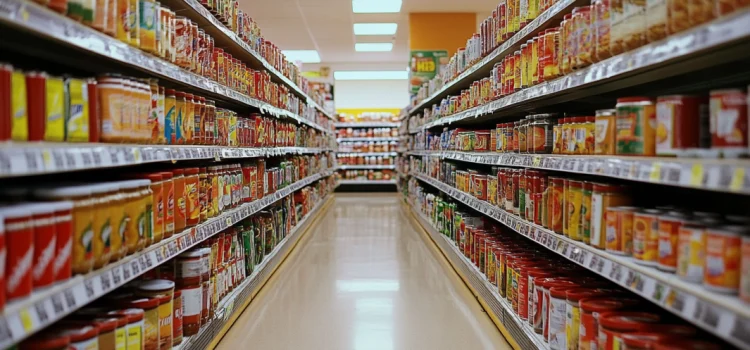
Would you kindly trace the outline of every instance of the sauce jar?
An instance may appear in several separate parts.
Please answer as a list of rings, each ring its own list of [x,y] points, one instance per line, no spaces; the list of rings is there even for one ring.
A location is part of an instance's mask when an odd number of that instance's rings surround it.
[[[110,312],[109,314],[126,316],[128,323],[126,327],[126,343],[128,349],[143,349],[144,340],[145,310],[138,308],[130,308]]]
[[[588,350],[597,349],[599,336],[599,318],[602,313],[624,310],[638,304],[637,300],[624,298],[595,296],[591,298],[586,298],[579,300],[579,306],[581,310],[579,336],[579,350]]]
[[[116,336],[116,332],[118,325],[118,318],[114,317],[106,317],[102,318],[96,318],[91,321],[98,327],[99,331],[97,338],[98,344],[98,350],[117,350],[116,347],[117,341]]]
[[[187,209],[185,193],[186,193],[184,171],[183,169],[172,169],[174,188],[174,211],[175,209],[174,218],[174,232],[177,233],[181,232],[186,228],[187,213]]]
[[[601,249],[606,249],[606,240],[607,236],[606,227],[606,214],[608,208],[613,207],[627,205],[631,203],[631,199],[627,192],[627,187],[594,182],[593,187],[591,208],[592,206],[591,229],[591,240],[590,244],[594,247]]]
[[[583,181],[568,180],[568,189],[566,195],[566,212],[568,215],[567,225],[568,223],[568,232],[567,236],[572,239],[578,241],[582,241],[581,224],[581,210],[583,198]]]
[[[103,183],[89,186],[94,200],[94,212],[93,227],[94,233],[92,242],[94,258],[94,268],[98,269],[108,264],[112,256],[111,238],[112,232],[112,214],[115,209],[113,206],[113,196],[119,189],[119,184],[115,183]]]
[[[158,305],[157,312],[159,320],[158,322],[159,330],[159,349],[163,350],[167,349],[171,349],[173,342],[172,334],[173,330],[172,320],[173,304],[173,296],[175,285],[172,281],[160,279],[142,282],[137,286],[136,295],[158,299]]]
[[[60,324],[58,334],[69,337],[70,341],[69,348],[76,350],[81,350],[98,349],[98,339],[99,329],[95,323],[70,321],[65,321]]]
[[[594,154],[599,155],[614,155],[616,150],[615,144],[616,134],[616,118],[617,110],[613,109],[604,109],[595,111],[594,151]]]
[[[663,271],[670,272],[675,272],[677,267],[678,244],[680,227],[690,218],[685,214],[678,211],[671,211],[665,215],[659,216],[659,221],[658,225],[659,229],[658,253],[657,268]]]
[[[93,202],[90,188],[86,186],[69,186],[67,187],[61,187],[35,190],[34,196],[44,199],[51,200],[69,200],[73,202],[73,208],[71,212],[72,230],[72,255],[71,264],[72,272],[76,274],[84,274],[91,271],[94,263],[92,247],[93,234]]]
[[[123,244],[126,248],[128,254],[132,254],[141,250],[146,246],[147,238],[142,231],[144,219],[143,214],[144,210],[138,189],[139,180],[121,181],[120,186],[123,192],[124,202],[124,207],[120,210],[124,209],[124,239]]]
[[[567,349],[577,348],[580,342],[582,334],[584,337],[586,334],[581,332],[582,323],[580,301],[583,299],[606,295],[608,292],[604,290],[599,290],[592,288],[574,288],[566,291],[567,308],[566,309],[566,343],[568,344]]]
[[[164,199],[164,224],[165,222],[164,238],[171,237],[175,231],[175,224],[174,189],[173,172],[161,172],[160,174],[163,180],[162,191],[162,195]]]
[[[704,287],[710,290],[722,293],[731,294],[737,294],[740,282],[740,272],[742,239],[747,236],[750,232],[745,226],[737,225],[725,225],[723,226],[707,228],[705,232],[705,252]]]
[[[183,339],[183,328],[182,313],[184,308],[182,294],[181,290],[175,290],[173,294],[173,310],[172,329],[173,341],[172,345],[175,346],[179,345]]]
[[[645,312],[609,312],[600,314],[599,321],[600,325],[598,335],[599,336],[598,349],[611,350],[615,349],[615,344],[622,344],[622,335],[628,333],[640,331],[646,331],[656,323],[660,321],[661,317],[657,314]]]
[[[5,207],[0,207],[0,218],[2,218],[5,231],[2,251],[6,254],[4,272],[4,292],[3,305],[5,300],[9,301],[18,298],[29,296],[33,288],[32,269],[32,261],[34,250],[33,240],[34,234],[34,204],[24,204]]]
[[[158,308],[160,302],[159,298],[142,298],[130,301],[127,305],[131,308],[135,308],[143,310],[143,344],[142,349],[147,350],[156,350],[160,349],[159,345],[160,337],[159,330],[160,332]],[[129,336],[127,340],[131,340]]]
[[[161,173],[151,173],[146,176],[151,182],[151,189],[153,201],[152,200],[153,223],[153,237],[155,242],[159,242],[164,237],[165,227],[165,207],[164,184]]]
[[[45,332],[34,334],[33,337],[28,338],[19,344],[18,349],[21,350],[69,350],[70,338],[68,335],[64,335],[50,331],[43,331]]]
[[[200,197],[199,168],[189,168],[185,169],[185,186],[186,208],[187,215],[186,222],[187,226],[194,226],[200,223],[201,218],[200,215]]]

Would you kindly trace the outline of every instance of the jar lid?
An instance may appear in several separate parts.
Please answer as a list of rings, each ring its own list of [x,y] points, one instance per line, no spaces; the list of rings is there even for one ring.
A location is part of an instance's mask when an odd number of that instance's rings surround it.
[[[33,193],[35,197],[46,198],[56,198],[79,197],[89,196],[92,194],[91,190],[88,186],[80,185],[73,186],[55,187],[43,188],[35,189]]]
[[[53,201],[55,202],[50,202],[48,203],[53,211],[58,212],[56,211],[61,211],[72,210],[73,206],[74,206],[72,201]]]
[[[99,328],[99,332],[102,333],[109,332],[115,330],[118,326],[119,321],[117,317],[99,317],[92,320],[97,326]]]
[[[173,299],[175,299],[175,300],[180,298],[182,293],[182,291],[178,289],[173,292]]]
[[[146,179],[147,178],[153,183],[162,181],[163,177],[162,177],[161,173],[150,173],[146,175]]]
[[[654,345],[653,349],[656,350],[720,350],[721,346],[714,343],[696,340],[680,340],[668,339],[663,342],[659,342]]]
[[[582,188],[583,186],[583,181],[573,180],[568,180],[568,185],[569,187]]]
[[[139,290],[156,292],[157,291],[165,291],[174,289],[175,283],[172,281],[164,279],[157,279],[151,280],[144,281],[137,286]]]
[[[135,189],[139,187],[139,180],[133,179],[135,180],[127,180],[121,181],[119,182],[120,186],[120,189],[125,190],[131,190]]]
[[[654,345],[660,342],[671,340],[679,340],[680,336],[674,334],[654,332],[650,331],[648,332],[642,332],[624,333],[621,335],[623,343],[629,348],[648,349],[652,349]]]
[[[128,323],[135,323],[143,320],[144,316],[144,310],[139,308],[129,308],[125,309],[108,312],[110,313],[107,314],[124,315],[128,318]]]
[[[617,104],[622,103],[639,102],[643,102],[652,101],[652,98],[643,96],[634,96],[632,97],[626,97],[618,98],[616,102]]]
[[[173,298],[171,295],[165,294],[164,295],[160,295],[156,297],[158,299],[159,303],[159,305],[162,305],[171,302]]]
[[[102,194],[110,192],[118,191],[120,188],[120,184],[117,182],[105,182],[103,183],[98,183],[90,185],[91,190],[93,195]]]
[[[201,251],[203,255],[210,255],[211,253],[211,248],[207,247],[202,248],[198,249]]]
[[[138,179],[138,186],[136,187],[150,187],[151,183],[151,180],[147,179]]]
[[[138,299],[132,300],[127,303],[130,307],[135,308],[139,308],[145,310],[149,310],[158,307],[159,303],[160,303],[158,298],[140,298],[142,299]]]
[[[129,323],[129,319],[127,315],[121,314],[115,314],[109,313],[111,314],[105,314],[101,317],[106,317],[113,318],[117,320],[117,328],[125,327]]]
[[[558,286],[550,286],[549,290],[551,297],[567,299],[567,295],[566,295],[568,290],[577,289],[577,286],[569,285],[567,286],[562,285]]]
[[[595,296],[593,297],[580,299],[579,304],[582,310],[601,313],[603,312],[620,310],[626,307],[635,305],[639,301],[633,299],[606,297]]]
[[[599,318],[601,326],[624,331],[633,331],[646,330],[654,323],[659,322],[661,318],[658,314],[645,312],[609,312],[601,314]]]
[[[179,259],[184,258],[196,258],[201,257],[204,255],[203,251],[203,247],[199,249],[193,249],[183,253],[182,253],[176,257]]]
[[[185,174],[190,175],[194,175],[199,173],[199,168],[195,167],[196,168],[189,168],[185,169]]]
[[[596,110],[595,113],[596,116],[615,116],[616,114],[616,109],[602,109],[600,110]]]
[[[38,334],[34,334],[33,337],[28,338],[19,344],[19,350],[46,350],[67,349],[70,342],[70,337],[67,335],[56,333],[49,331],[45,331]]]
[[[172,172],[167,171],[165,172],[161,172],[159,173],[162,177],[163,180],[169,180],[173,178],[173,176]]]
[[[625,188],[624,186],[610,184],[604,183],[593,183],[593,189],[594,191],[615,192],[624,192]]]
[[[554,287],[562,287],[566,286],[571,287],[577,287],[580,285],[574,281],[573,282],[573,278],[567,277],[553,277],[549,278],[545,278],[541,280],[535,282],[535,284],[543,288],[548,289]]]
[[[606,291],[598,290],[597,289],[582,287],[584,288],[576,288],[567,290],[565,295],[567,300],[577,302],[585,298],[593,297],[599,295],[605,295]]]
[[[33,213],[29,212],[29,211],[25,204],[15,204],[10,206],[0,207],[0,218],[7,219],[14,219],[19,218],[30,217]]]
[[[80,342],[86,340],[96,337],[99,333],[98,327],[93,323],[85,321],[70,321],[66,320],[59,324],[60,330],[59,334],[69,336],[72,343]]]
[[[185,175],[184,174],[184,169],[180,168],[176,168],[178,169],[174,169],[171,171],[174,177],[181,176]]]

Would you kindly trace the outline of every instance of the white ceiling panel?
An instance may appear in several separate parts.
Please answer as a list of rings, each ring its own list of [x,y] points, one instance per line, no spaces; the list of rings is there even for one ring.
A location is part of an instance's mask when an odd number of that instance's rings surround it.
[[[405,68],[408,60],[408,14],[420,12],[463,12],[490,13],[500,0],[403,0],[401,13],[377,14],[352,14],[351,0],[239,0],[241,8],[258,22],[264,36],[282,49],[297,50],[318,50],[322,61],[320,65],[335,67],[343,65],[363,69],[385,64]],[[353,23],[398,23],[398,30],[394,36],[354,36]],[[355,42],[365,43],[388,42],[395,44],[391,52],[355,52],[354,47]]]

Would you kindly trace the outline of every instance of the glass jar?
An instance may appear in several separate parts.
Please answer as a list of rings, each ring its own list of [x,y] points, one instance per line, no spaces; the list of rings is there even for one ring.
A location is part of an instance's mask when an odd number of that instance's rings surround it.
[[[601,61],[607,58],[611,57],[610,50],[610,0],[594,0],[592,4],[593,9],[592,20],[592,26],[594,45],[594,52],[593,61]]]
[[[573,14],[574,32],[572,34],[575,38],[576,44],[575,55],[571,61],[572,69],[580,69],[592,64],[592,57],[595,53],[592,41],[592,20],[591,12],[592,6],[574,7]]]
[[[544,54],[543,59],[544,63],[543,74],[544,80],[550,80],[560,76],[559,58],[560,52],[560,30],[559,26],[554,28],[551,28],[544,31]]]
[[[537,114],[528,117],[532,120],[528,127],[527,146],[528,153],[543,154],[548,154],[552,152],[553,144],[552,140],[553,136],[552,119],[557,115],[553,114]]]
[[[188,227],[197,225],[201,221],[200,212],[200,195],[199,168],[189,168],[185,169],[185,187],[186,209],[186,224]]]
[[[177,108],[176,91],[172,89],[165,89],[165,115],[164,136],[166,144],[176,144],[176,130],[175,130],[177,114]]]
[[[178,145],[186,144],[186,135],[184,134],[186,109],[186,94],[183,92],[175,92],[175,105],[174,128],[174,134],[175,144],[180,144]]]
[[[565,75],[571,73],[573,68],[571,62],[573,61],[576,54],[576,39],[573,17],[572,19],[573,13],[569,13],[564,15],[559,28],[560,28],[559,61],[560,74]]]
[[[94,268],[97,269],[107,265],[111,259],[112,255],[111,237],[112,233],[112,214],[114,210],[113,194],[119,191],[119,184],[115,183],[100,183],[102,184],[90,185],[94,202],[93,235],[92,243],[94,259]]]
[[[193,135],[195,127],[195,96],[189,93],[185,93],[185,113],[183,116],[183,131],[185,140],[185,144],[194,144]]]

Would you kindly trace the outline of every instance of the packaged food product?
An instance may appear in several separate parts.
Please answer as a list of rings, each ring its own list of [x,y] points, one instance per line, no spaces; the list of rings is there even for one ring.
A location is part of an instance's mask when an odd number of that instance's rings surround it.
[[[705,253],[704,286],[708,289],[722,293],[733,294],[737,294],[740,282],[740,270],[742,238],[748,235],[750,232],[745,226],[737,225],[723,225],[725,226],[711,227],[707,228],[705,232]]]
[[[568,228],[568,232],[567,236],[574,240],[580,241],[582,240],[581,225],[581,209],[583,198],[583,182],[571,180],[568,183],[568,188],[566,194],[566,214],[568,218],[567,222]]]
[[[638,300],[618,297],[613,297],[594,296],[587,298],[579,299],[580,315],[580,323],[578,348],[581,350],[590,350],[598,348],[599,334],[599,318],[601,314],[609,312],[621,311],[638,304]]]
[[[573,13],[569,13],[564,15],[563,19],[560,24],[560,37],[561,39],[559,57],[559,65],[560,73],[564,75],[572,73],[572,66],[571,61],[575,60],[576,52],[577,38],[574,32],[575,32],[573,18]]]
[[[69,347],[75,350],[81,350],[98,349],[98,339],[99,329],[95,323],[91,322],[83,322],[65,321],[59,327],[58,334],[69,337],[70,341]]]
[[[611,57],[610,50],[610,0],[596,0],[592,2],[593,11],[592,18],[592,28],[594,40],[594,47],[595,55],[592,57],[599,61]]]
[[[145,334],[144,326],[145,328],[145,310],[140,308],[130,308],[126,309],[118,310],[110,312],[110,314],[121,315],[127,316],[128,324],[126,327],[126,342],[128,350],[143,349],[145,344],[144,340]],[[151,349],[155,349],[152,345]]]
[[[616,139],[616,154],[621,155],[630,155],[653,156],[655,153],[655,137],[654,133],[655,111],[655,106],[653,101],[647,97],[629,97],[617,99]]]
[[[540,47],[540,49],[543,53],[540,60],[544,80],[550,80],[560,75],[559,59],[560,41],[560,29],[556,27],[557,28],[551,28],[544,31],[544,47]]]
[[[662,211],[655,209],[640,210],[633,214],[633,257],[636,263],[643,265],[651,266],[655,265],[658,257],[658,240],[659,236],[658,223],[658,217]]]
[[[704,246],[706,226],[700,221],[687,221],[679,228],[678,239],[677,266],[676,273],[678,277],[689,282],[700,283],[703,279],[705,260],[705,248]]]
[[[595,50],[595,46],[593,42],[593,25],[592,20],[594,17],[592,13],[593,6],[576,7],[573,12],[574,32],[576,43],[575,55],[572,69],[579,69],[587,66],[593,63],[593,58],[596,54]]]
[[[593,187],[591,209],[592,207],[591,224],[591,240],[590,244],[596,248],[603,249],[607,249],[607,212],[608,208],[628,205],[631,203],[631,199],[627,192],[627,188],[621,186],[598,183],[594,183]]]
[[[632,255],[633,247],[633,215],[637,208],[633,207],[608,207],[606,213],[606,250],[612,254],[629,256]]]
[[[18,345],[19,350],[69,350],[70,336],[61,334],[51,331],[44,331],[36,334],[32,337],[28,338]]]
[[[657,262],[657,268],[664,271],[671,272],[676,271],[677,265],[679,231],[684,222],[688,220],[688,216],[678,211],[672,211],[665,215],[659,216],[659,245],[658,243],[659,254]]]
[[[187,217],[187,206],[185,192],[186,194],[185,182],[184,169],[172,169],[174,192],[174,232],[181,232],[186,227]]]
[[[742,236],[741,257],[741,263],[740,280],[739,295],[742,300],[746,302],[750,302],[750,236]]]
[[[69,279],[72,273],[71,260],[71,252],[73,244],[73,202],[68,200],[53,202],[55,229],[55,247],[53,269],[54,281],[63,281]],[[4,247],[4,243],[0,245],[0,252]]]
[[[128,303],[129,307],[143,310],[143,344],[142,349],[147,350],[159,350],[160,334],[159,318],[158,307],[160,302],[159,298],[153,297],[155,298],[142,298],[133,300]],[[130,334],[128,337],[128,346],[130,343]]]
[[[66,126],[66,141],[71,142],[88,142],[89,138],[89,119],[90,115],[88,90],[86,81],[79,79],[74,79],[70,78],[65,81],[68,98],[66,102],[67,109],[65,114]]]
[[[669,339],[664,342],[659,342],[654,345],[654,350],[720,350],[721,346],[715,343],[710,342],[691,339],[687,340],[679,340]]]
[[[567,350],[567,311],[568,305],[566,297],[567,291],[574,289],[576,287],[570,286],[558,286],[549,288],[548,321],[548,337],[550,349],[561,350]]]
[[[669,96],[662,96],[657,98],[656,113],[656,156],[674,156],[681,150],[689,148],[696,148],[700,146],[700,135],[703,121],[709,118],[705,115],[708,109],[706,99],[698,96],[678,95],[673,95]]]
[[[741,89],[727,89],[725,90],[712,90],[710,93],[710,121],[711,147],[715,149],[744,151],[748,146],[748,128],[747,95]]]
[[[687,12],[689,15],[689,25],[693,27],[707,22],[719,16],[718,15],[717,1],[707,0],[688,0],[687,8]],[[678,31],[685,29],[685,24],[680,25],[679,23],[675,23],[674,29]],[[684,2],[679,4],[681,11],[684,7]],[[676,18],[674,22],[678,22]],[[718,4],[722,3],[720,0]]]
[[[98,346],[98,350],[116,350],[117,339],[116,336],[116,332],[119,322],[117,317],[99,317],[93,319],[92,322],[96,325],[99,330],[97,337]]]
[[[120,188],[118,183],[102,183],[90,186],[94,202],[93,219],[93,238],[92,243],[94,259],[94,268],[98,269],[108,264],[112,256],[111,236],[113,232],[112,214],[115,209],[113,206],[113,194],[119,191]]]
[[[647,0],[645,8],[646,16],[646,29],[647,27],[646,38],[646,42],[654,42],[663,39],[670,33],[668,27],[669,17],[668,12],[669,8],[668,3],[675,0]],[[681,2],[685,0],[677,0]]]
[[[0,218],[2,218],[5,231],[2,252],[6,253],[5,265],[3,273],[4,281],[3,306],[5,300],[11,300],[30,295],[33,287],[32,273],[33,241],[34,232],[33,225],[33,204],[15,205],[0,208]]]
[[[139,34],[139,45],[142,50],[155,54],[158,54],[157,45],[157,37],[158,11],[158,4],[153,0],[138,0],[139,14],[138,18]]]
[[[585,338],[586,333],[580,331],[583,326],[582,321],[582,313],[580,303],[581,300],[605,295],[607,291],[594,288],[574,288],[566,291],[567,308],[566,309],[566,341],[567,345],[566,349],[578,349],[582,336]]]
[[[615,154],[616,125],[616,118],[617,110],[613,109],[607,109],[603,110],[597,110],[595,120],[595,139],[594,154],[601,155],[611,155]]]
[[[599,314],[599,330],[598,334],[599,338],[598,349],[614,349],[615,344],[621,344],[623,334],[639,331],[646,331],[654,324],[660,321],[661,317],[657,314],[645,312],[607,312]]]
[[[32,241],[33,248],[32,271],[33,288],[48,286],[55,281],[55,273],[54,268],[56,256],[56,235],[55,212],[58,209],[57,202],[51,202],[47,203],[35,203],[26,208],[32,214],[32,220],[33,236],[28,238]],[[9,243],[14,244],[12,248],[18,247],[15,243],[16,237],[8,238]],[[14,255],[15,251],[10,254]]]

